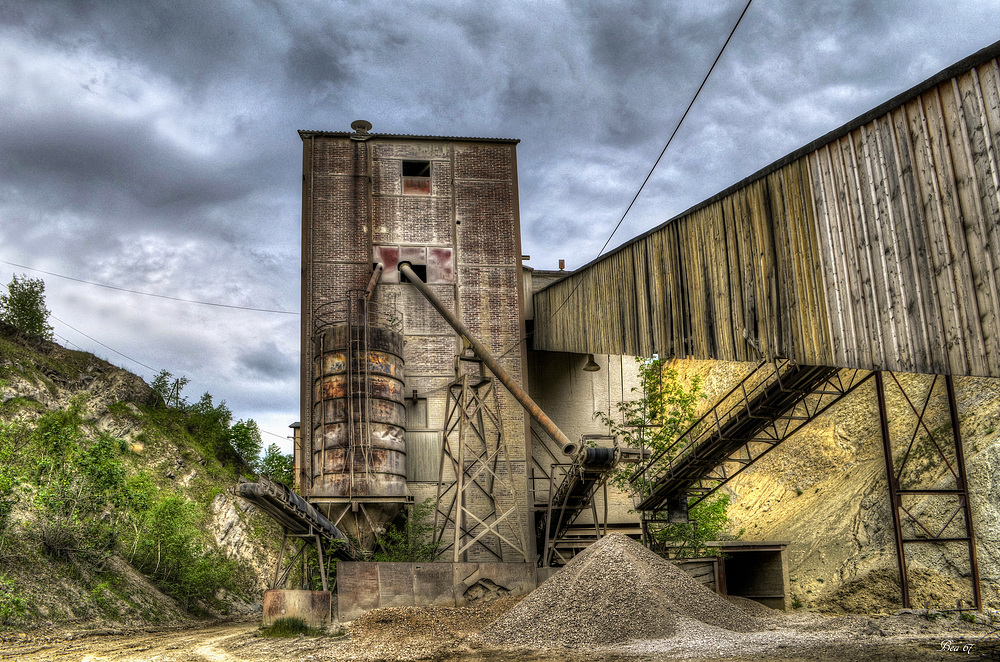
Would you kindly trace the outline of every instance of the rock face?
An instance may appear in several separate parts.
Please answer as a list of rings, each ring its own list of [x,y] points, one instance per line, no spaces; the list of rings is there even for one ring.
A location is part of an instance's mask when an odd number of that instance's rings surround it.
[[[894,539],[874,380],[869,381],[728,484],[733,501],[729,513],[734,522],[734,532],[745,528],[744,539],[787,540],[793,599],[802,604],[832,611],[882,611],[900,608]],[[1000,600],[1000,379],[955,378],[984,603]],[[956,598],[971,598],[966,544],[918,544],[906,545],[912,605],[954,606]],[[946,464],[919,431],[902,477],[904,485],[947,488],[956,486]],[[913,412],[888,377],[887,401],[896,467],[901,464],[915,423]],[[679,361],[681,376],[703,375],[711,403],[749,366],[701,361]],[[907,497],[903,504],[916,515],[942,526],[958,506],[957,499]],[[941,439],[949,463],[954,463],[946,399],[932,398],[925,414],[928,429]],[[931,378],[917,375],[898,375],[907,392],[921,394]],[[958,533],[960,513],[946,531]],[[912,526],[904,529],[904,535],[918,534]]]
[[[270,587],[270,581],[277,555],[269,547],[261,546],[263,542],[250,521],[255,511],[252,505],[225,492],[220,492],[213,500],[210,507],[211,517],[208,526],[219,549],[229,558],[237,561],[241,566],[250,570],[249,575],[256,591],[262,593]]]

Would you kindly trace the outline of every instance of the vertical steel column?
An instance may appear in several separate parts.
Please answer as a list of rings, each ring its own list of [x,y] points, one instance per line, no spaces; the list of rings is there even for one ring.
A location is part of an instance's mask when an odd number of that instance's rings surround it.
[[[935,376],[929,387],[923,407],[918,409],[894,374],[890,374],[916,418],[916,424],[910,444],[898,470],[893,460],[884,383],[882,372],[876,372],[876,384],[882,437],[899,568],[903,606],[910,607],[910,601],[905,550],[906,544],[949,543],[964,542],[968,549],[973,597],[976,610],[982,610],[982,599],[973,525],[957,401],[952,377],[948,375]],[[913,444],[922,427],[939,456],[954,477],[956,484],[954,489],[933,487],[901,486],[899,480],[907,464]],[[954,467],[949,461],[924,417],[939,376],[944,378],[948,402],[949,420],[955,452]],[[904,496],[928,498],[958,498],[958,507],[947,522],[936,532],[917,514],[908,509],[901,501]],[[961,511],[965,526],[965,536],[943,535],[953,518]],[[900,510],[906,514],[908,521],[923,531],[927,536],[903,537]]]
[[[465,519],[464,510],[465,470],[465,443],[464,436],[467,425],[466,421],[467,415],[467,375],[463,374],[461,378],[461,398],[459,403],[460,413],[456,475],[456,483],[457,487],[456,498],[454,552],[454,563],[462,562],[461,553],[461,544]]]
[[[960,429],[960,422],[958,414],[957,400],[955,395],[953,379],[951,375],[946,375],[945,379],[947,390],[951,420],[953,428],[956,454],[957,486],[961,493],[959,497],[963,507],[963,514],[965,518],[975,607],[977,611],[982,611],[982,601],[978,563],[966,472],[963,446]]]
[[[899,512],[900,503],[899,487],[893,460],[888,421],[888,417],[885,396],[883,375],[881,371],[876,371],[875,375],[880,424],[887,478],[899,576],[900,580],[902,603],[904,608],[910,608],[910,600],[904,548]]]

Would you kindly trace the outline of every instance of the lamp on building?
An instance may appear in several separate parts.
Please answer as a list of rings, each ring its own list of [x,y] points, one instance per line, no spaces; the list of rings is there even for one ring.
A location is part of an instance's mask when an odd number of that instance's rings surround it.
[[[600,366],[595,362],[593,354],[588,354],[588,359],[586,364],[583,368],[584,371],[591,372],[595,372],[600,370]]]

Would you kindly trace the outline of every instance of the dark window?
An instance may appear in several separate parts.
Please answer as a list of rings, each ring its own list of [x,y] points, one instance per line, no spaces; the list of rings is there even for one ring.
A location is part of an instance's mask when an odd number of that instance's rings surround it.
[[[431,165],[430,161],[402,161],[402,190],[403,194],[421,195],[430,195],[431,191]]]
[[[427,283],[427,266],[423,265],[408,263],[414,273],[422,282]],[[401,271],[400,276],[400,282],[410,282],[405,275]]]

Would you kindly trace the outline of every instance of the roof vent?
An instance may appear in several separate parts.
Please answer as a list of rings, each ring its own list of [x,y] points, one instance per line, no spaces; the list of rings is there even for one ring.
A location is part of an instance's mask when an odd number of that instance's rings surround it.
[[[371,123],[365,120],[356,120],[350,124],[352,130],[359,134],[368,134],[372,127]]]

